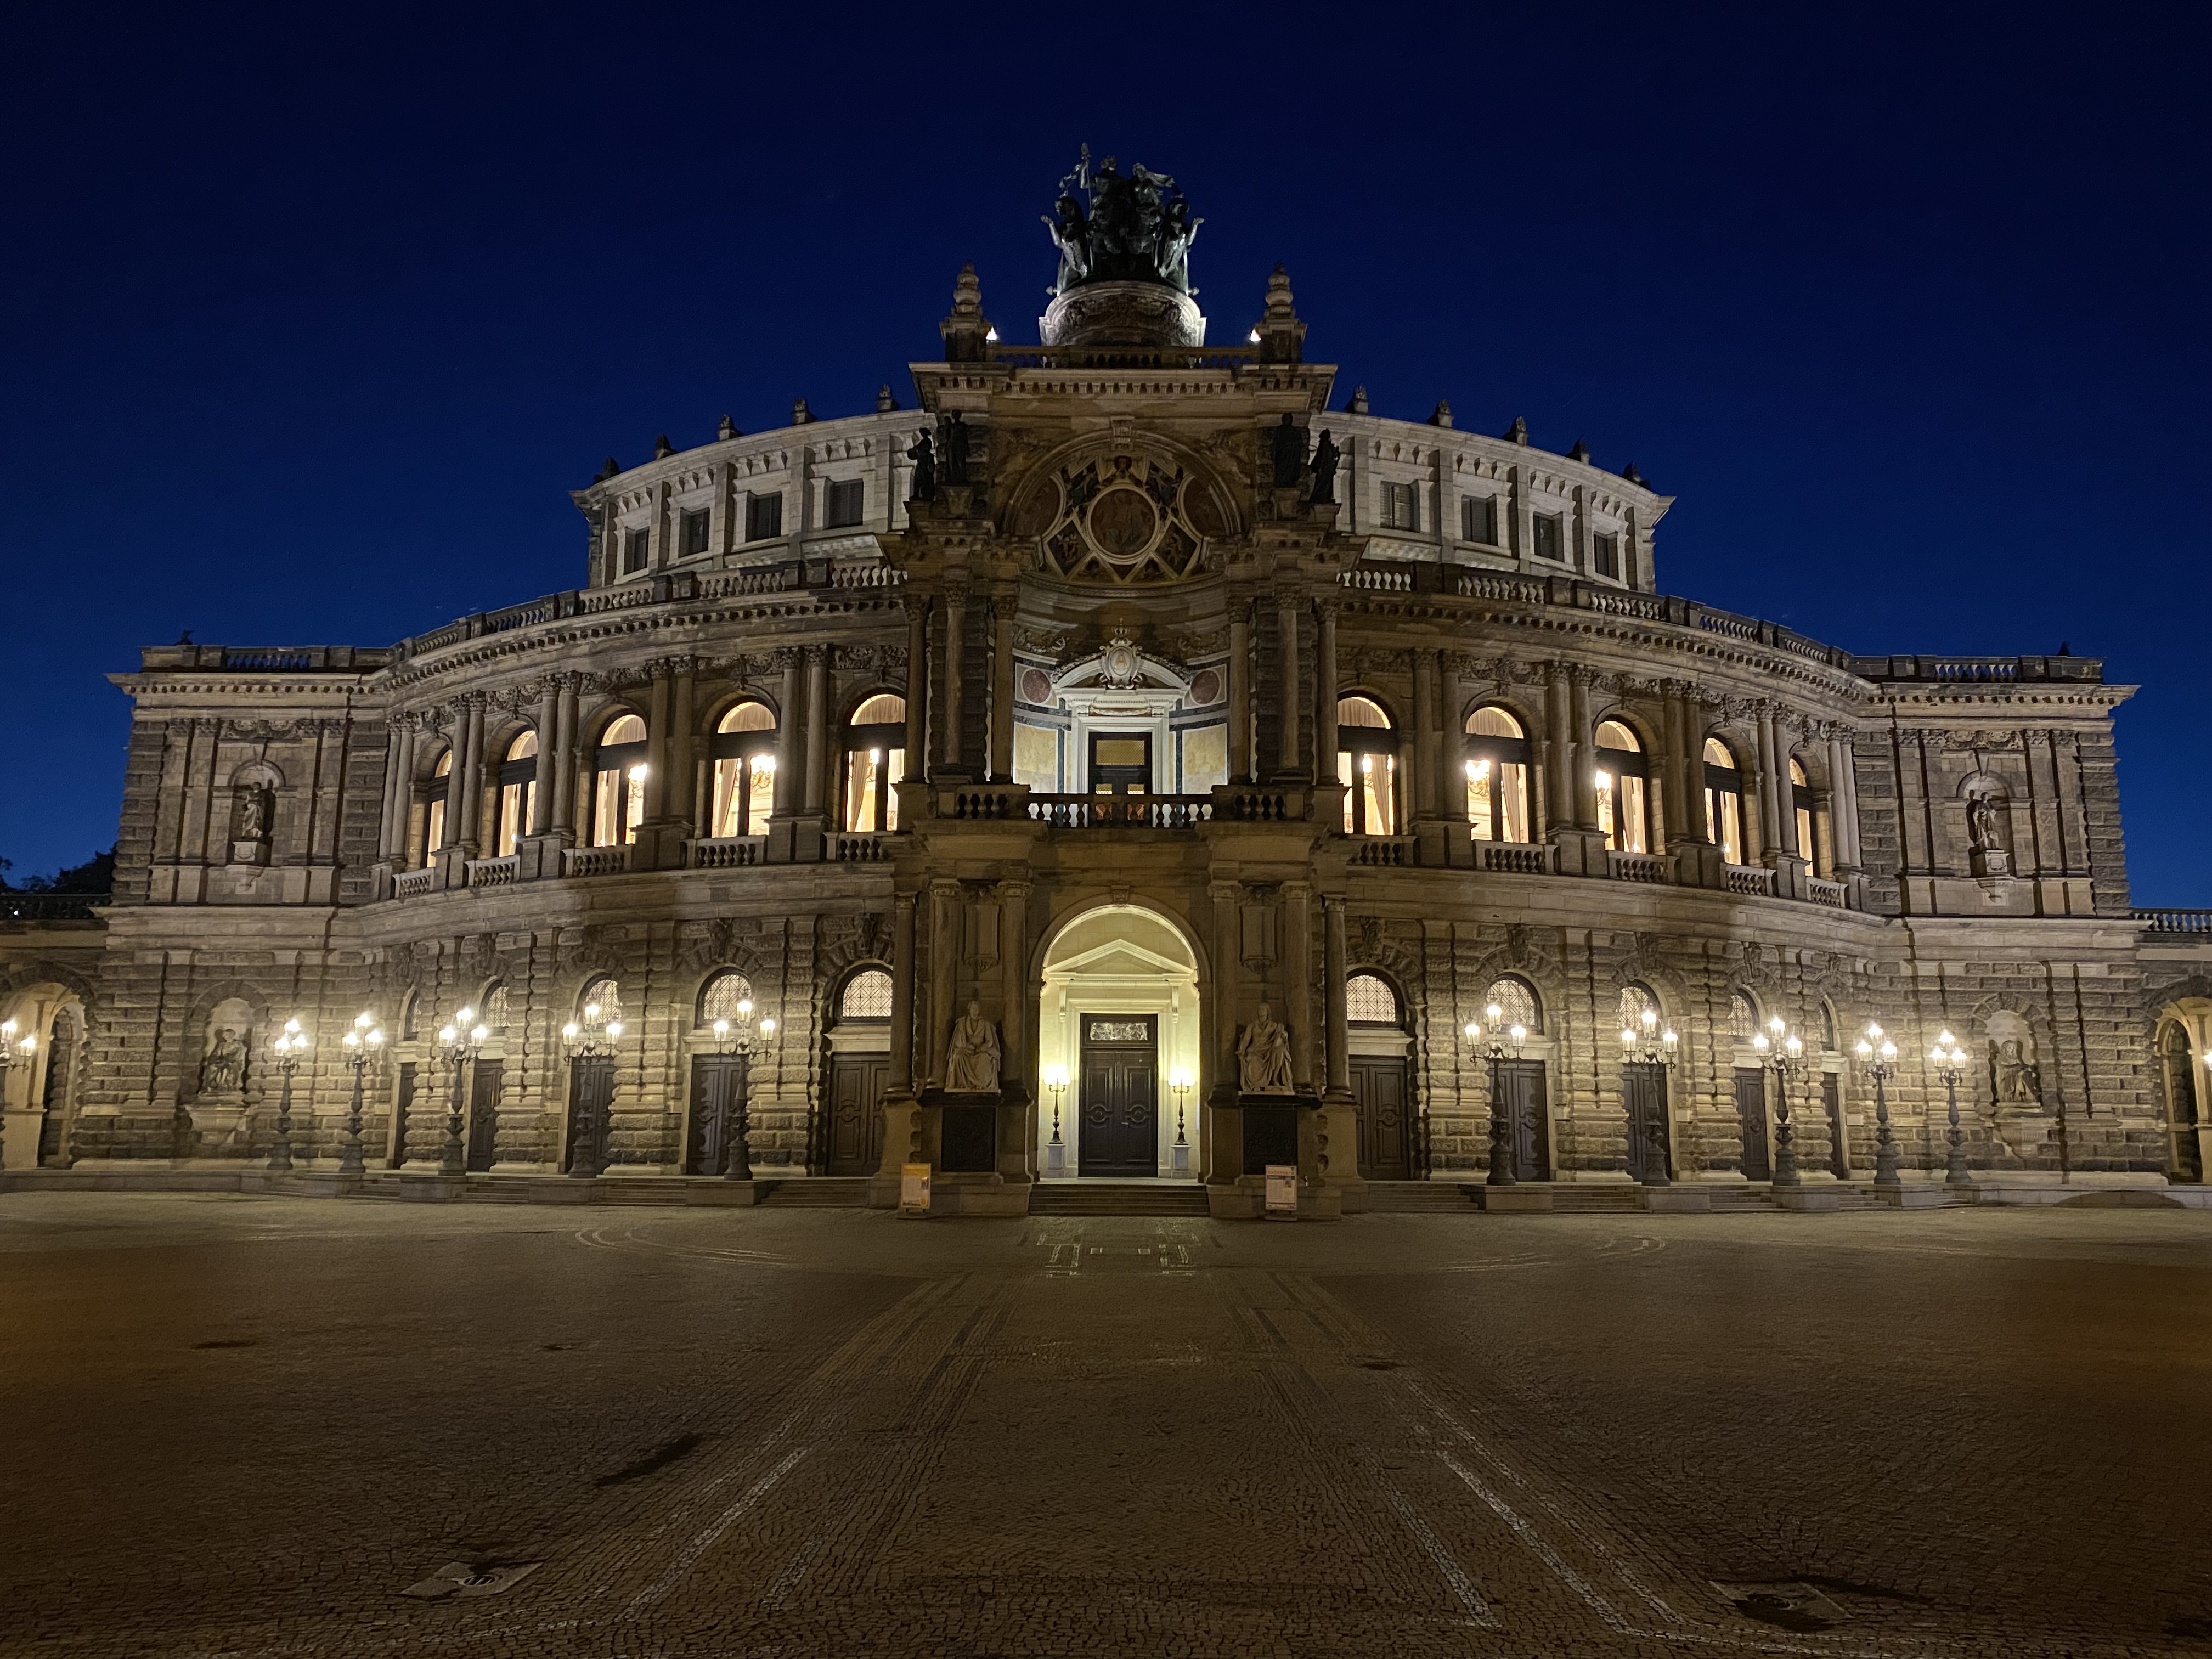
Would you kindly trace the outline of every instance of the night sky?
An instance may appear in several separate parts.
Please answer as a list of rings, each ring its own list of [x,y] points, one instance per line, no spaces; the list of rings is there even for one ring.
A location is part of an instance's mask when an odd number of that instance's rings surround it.
[[[11,190],[0,276],[4,684],[14,751],[0,799],[0,848],[16,878],[79,861],[113,841],[128,704],[105,680],[147,643],[377,643],[582,582],[585,526],[567,498],[609,454],[635,465],[665,430],[679,447],[786,423],[796,396],[823,417],[868,410],[880,382],[912,404],[906,362],[934,356],[957,264],[973,258],[1003,337],[1031,340],[1055,262],[1039,216],[1081,143],[1176,174],[1207,221],[1191,264],[1217,342],[1243,338],[1277,260],[1291,272],[1312,358],[1369,390],[1376,412],[1419,419],[1447,398],[1461,426],[1497,433],[1523,415],[1537,447],[1638,467],[1678,502],[1658,533],[1659,586],[1864,653],[2094,653],[2141,693],[2119,715],[2124,797],[2137,902],[2212,903],[2201,841],[2208,418],[2207,9],[1935,9],[1415,8],[540,7],[25,9],[8,25],[9,89],[0,110]]]

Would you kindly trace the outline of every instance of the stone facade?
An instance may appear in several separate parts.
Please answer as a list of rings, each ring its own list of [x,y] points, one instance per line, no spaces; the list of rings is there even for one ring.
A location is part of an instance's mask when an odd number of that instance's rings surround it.
[[[2111,717],[2126,696],[2091,658],[1868,658],[1658,591],[1655,532],[1670,502],[1640,478],[1502,438],[1331,406],[1336,370],[1303,360],[1305,328],[1279,272],[1248,345],[1193,345],[1180,308],[1157,343],[1001,345],[964,273],[939,362],[913,365],[920,410],[896,407],[663,453],[576,493],[588,530],[585,585],[386,647],[155,647],[117,682],[135,702],[114,894],[101,931],[0,933],[0,988],[33,1024],[75,1007],[82,1051],[60,1126],[15,1082],[6,1160],[117,1166],[264,1158],[276,1131],[271,1033],[297,1016],[316,1039],[293,1081],[291,1156],[306,1169],[335,1160],[352,1080],[335,1038],[361,1010],[389,1030],[391,1060],[362,1079],[370,1168],[436,1167],[455,1097],[434,1032],[462,1006],[502,1011],[463,1087],[471,1168],[544,1174],[604,1157],[611,1176],[696,1170],[717,1042],[701,999],[731,969],[777,1024],[744,1069],[751,1159],[763,1176],[872,1172],[887,1203],[902,1163],[931,1162],[951,1207],[1018,1209],[1055,1160],[1058,1071],[1079,1072],[1085,1007],[1156,1011],[1162,1172],[1170,1169],[1167,1089],[1189,1116],[1188,1165],[1226,1214],[1257,1206],[1249,1143],[1274,1102],[1239,1093],[1233,1053],[1266,1004],[1289,1030],[1297,1158],[1312,1206],[1357,1204],[1367,1178],[1478,1177],[1492,1165],[1492,1057],[1463,1036],[1498,981],[1517,981],[1539,1011],[1514,1063],[1542,1066],[1532,1176],[1564,1182],[1759,1180],[1782,1150],[1775,1086],[1747,1109],[1748,1020],[1783,1019],[1807,1047],[1785,1100],[1803,1180],[1864,1182],[1876,1170],[1872,1082],[1851,1049],[1875,1019],[1902,1050],[1885,1095],[1907,1185],[1942,1178],[1946,1091],[1923,1056],[1947,1030],[1969,1056],[1958,1091],[1968,1163],[2020,1181],[2192,1179],[2201,1167],[2155,1049],[2176,1024],[2196,1056],[2212,1031],[2212,982],[2185,923],[2130,910]],[[567,1026],[592,994],[620,997],[608,1120],[580,1125]],[[1000,1038],[998,1099],[945,1095],[948,1032],[971,1001]],[[1623,996],[1674,1036],[1655,1118],[1632,1121]],[[207,1054],[224,1028],[249,1042],[235,1130],[211,1137]],[[1395,1018],[1353,1024],[1345,987],[1363,974],[1385,981]],[[1127,927],[1079,960],[1057,944],[1103,912]],[[845,1000],[869,969],[890,975],[888,1011]]]

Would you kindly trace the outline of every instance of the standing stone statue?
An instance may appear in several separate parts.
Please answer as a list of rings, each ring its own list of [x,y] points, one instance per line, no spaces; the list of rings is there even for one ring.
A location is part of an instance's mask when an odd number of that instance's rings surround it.
[[[1237,1044],[1240,1091],[1245,1094],[1289,1094],[1294,1091],[1287,1030],[1272,1019],[1268,1006],[1262,1004],[1257,1018],[1245,1027]]]
[[[248,1048],[234,1028],[222,1027],[202,1062],[199,1076],[199,1092],[204,1096],[241,1094],[248,1058]]]
[[[1968,802],[1968,818],[1971,847],[1973,850],[1987,853],[2002,851],[1999,815],[1990,792],[1981,791],[1970,795]]]
[[[914,465],[908,501],[933,501],[937,492],[937,471],[933,441],[926,432],[920,435],[915,444],[905,453]]]
[[[268,840],[270,810],[269,792],[258,784],[242,786],[238,793],[238,841],[248,842],[259,842]]]
[[[981,1017],[979,1003],[970,1000],[965,1014],[954,1023],[951,1034],[946,1066],[946,1091],[952,1094],[997,1094],[1000,1089],[1001,1048],[995,1026]]]
[[[1305,470],[1305,435],[1295,424],[1291,414],[1285,412],[1270,434],[1273,479],[1275,488],[1297,488]]]
[[[1314,448],[1310,466],[1313,485],[1310,499],[1315,503],[1329,504],[1334,501],[1334,482],[1340,459],[1340,452],[1328,430],[1323,429]]]
[[[961,414],[956,411],[942,425],[942,482],[948,485],[965,486],[969,482],[969,435]]]

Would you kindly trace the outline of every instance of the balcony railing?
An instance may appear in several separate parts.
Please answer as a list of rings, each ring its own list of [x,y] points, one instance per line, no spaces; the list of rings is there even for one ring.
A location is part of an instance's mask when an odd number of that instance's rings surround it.
[[[1614,878],[1628,882],[1653,884],[1670,884],[1674,879],[1674,860],[1668,855],[1609,851],[1607,856],[1610,872]]]
[[[1775,872],[1770,868],[1747,866],[1730,864],[1724,866],[1725,891],[1743,896],[1773,896],[1775,890]]]
[[[465,864],[466,884],[471,888],[514,884],[519,878],[520,857],[516,854],[500,857],[470,860]]]
[[[2136,908],[2130,912],[2133,920],[2147,924],[2147,931],[2154,933],[2186,934],[2212,934],[2212,908]]]
[[[1031,794],[1028,803],[1028,817],[1055,829],[1185,829],[1212,818],[1214,811],[1211,795],[1128,795]]]
[[[394,897],[402,899],[423,895],[434,890],[437,873],[434,868],[428,867],[399,872],[394,877]]]
[[[1553,866],[1553,849],[1547,844],[1477,840],[1473,842],[1479,868],[1490,872],[1537,875],[1551,873]]]
[[[1813,902],[1837,908],[1847,908],[1847,889],[1844,884],[1808,876],[1808,896]]]
[[[893,837],[888,833],[837,833],[831,837],[831,860],[842,863],[863,863],[888,861],[892,856]]]
[[[562,874],[573,878],[586,878],[626,872],[629,866],[630,848],[625,845],[566,848],[562,854]]]
[[[732,837],[696,838],[686,842],[690,854],[689,863],[692,868],[716,869],[754,866],[764,861],[766,838],[763,835]]]

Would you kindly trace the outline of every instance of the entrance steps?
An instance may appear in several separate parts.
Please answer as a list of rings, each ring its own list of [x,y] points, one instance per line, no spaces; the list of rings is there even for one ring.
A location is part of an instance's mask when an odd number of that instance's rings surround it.
[[[1030,1215],[1097,1216],[1207,1216],[1210,1212],[1206,1188],[1197,1182],[1155,1182],[1089,1179],[1074,1182],[1040,1182],[1030,1190]]]
[[[1360,1206],[1370,1212],[1465,1212],[1476,1206],[1471,1184],[1455,1182],[1405,1181],[1370,1181],[1365,1182]]]
[[[1556,1182],[1549,1185],[1554,1212],[1628,1212],[1642,1209],[1642,1187],[1629,1183],[1595,1183]]]
[[[766,1207],[867,1207],[872,1179],[865,1176],[808,1176],[763,1182],[765,1190],[758,1202]]]

